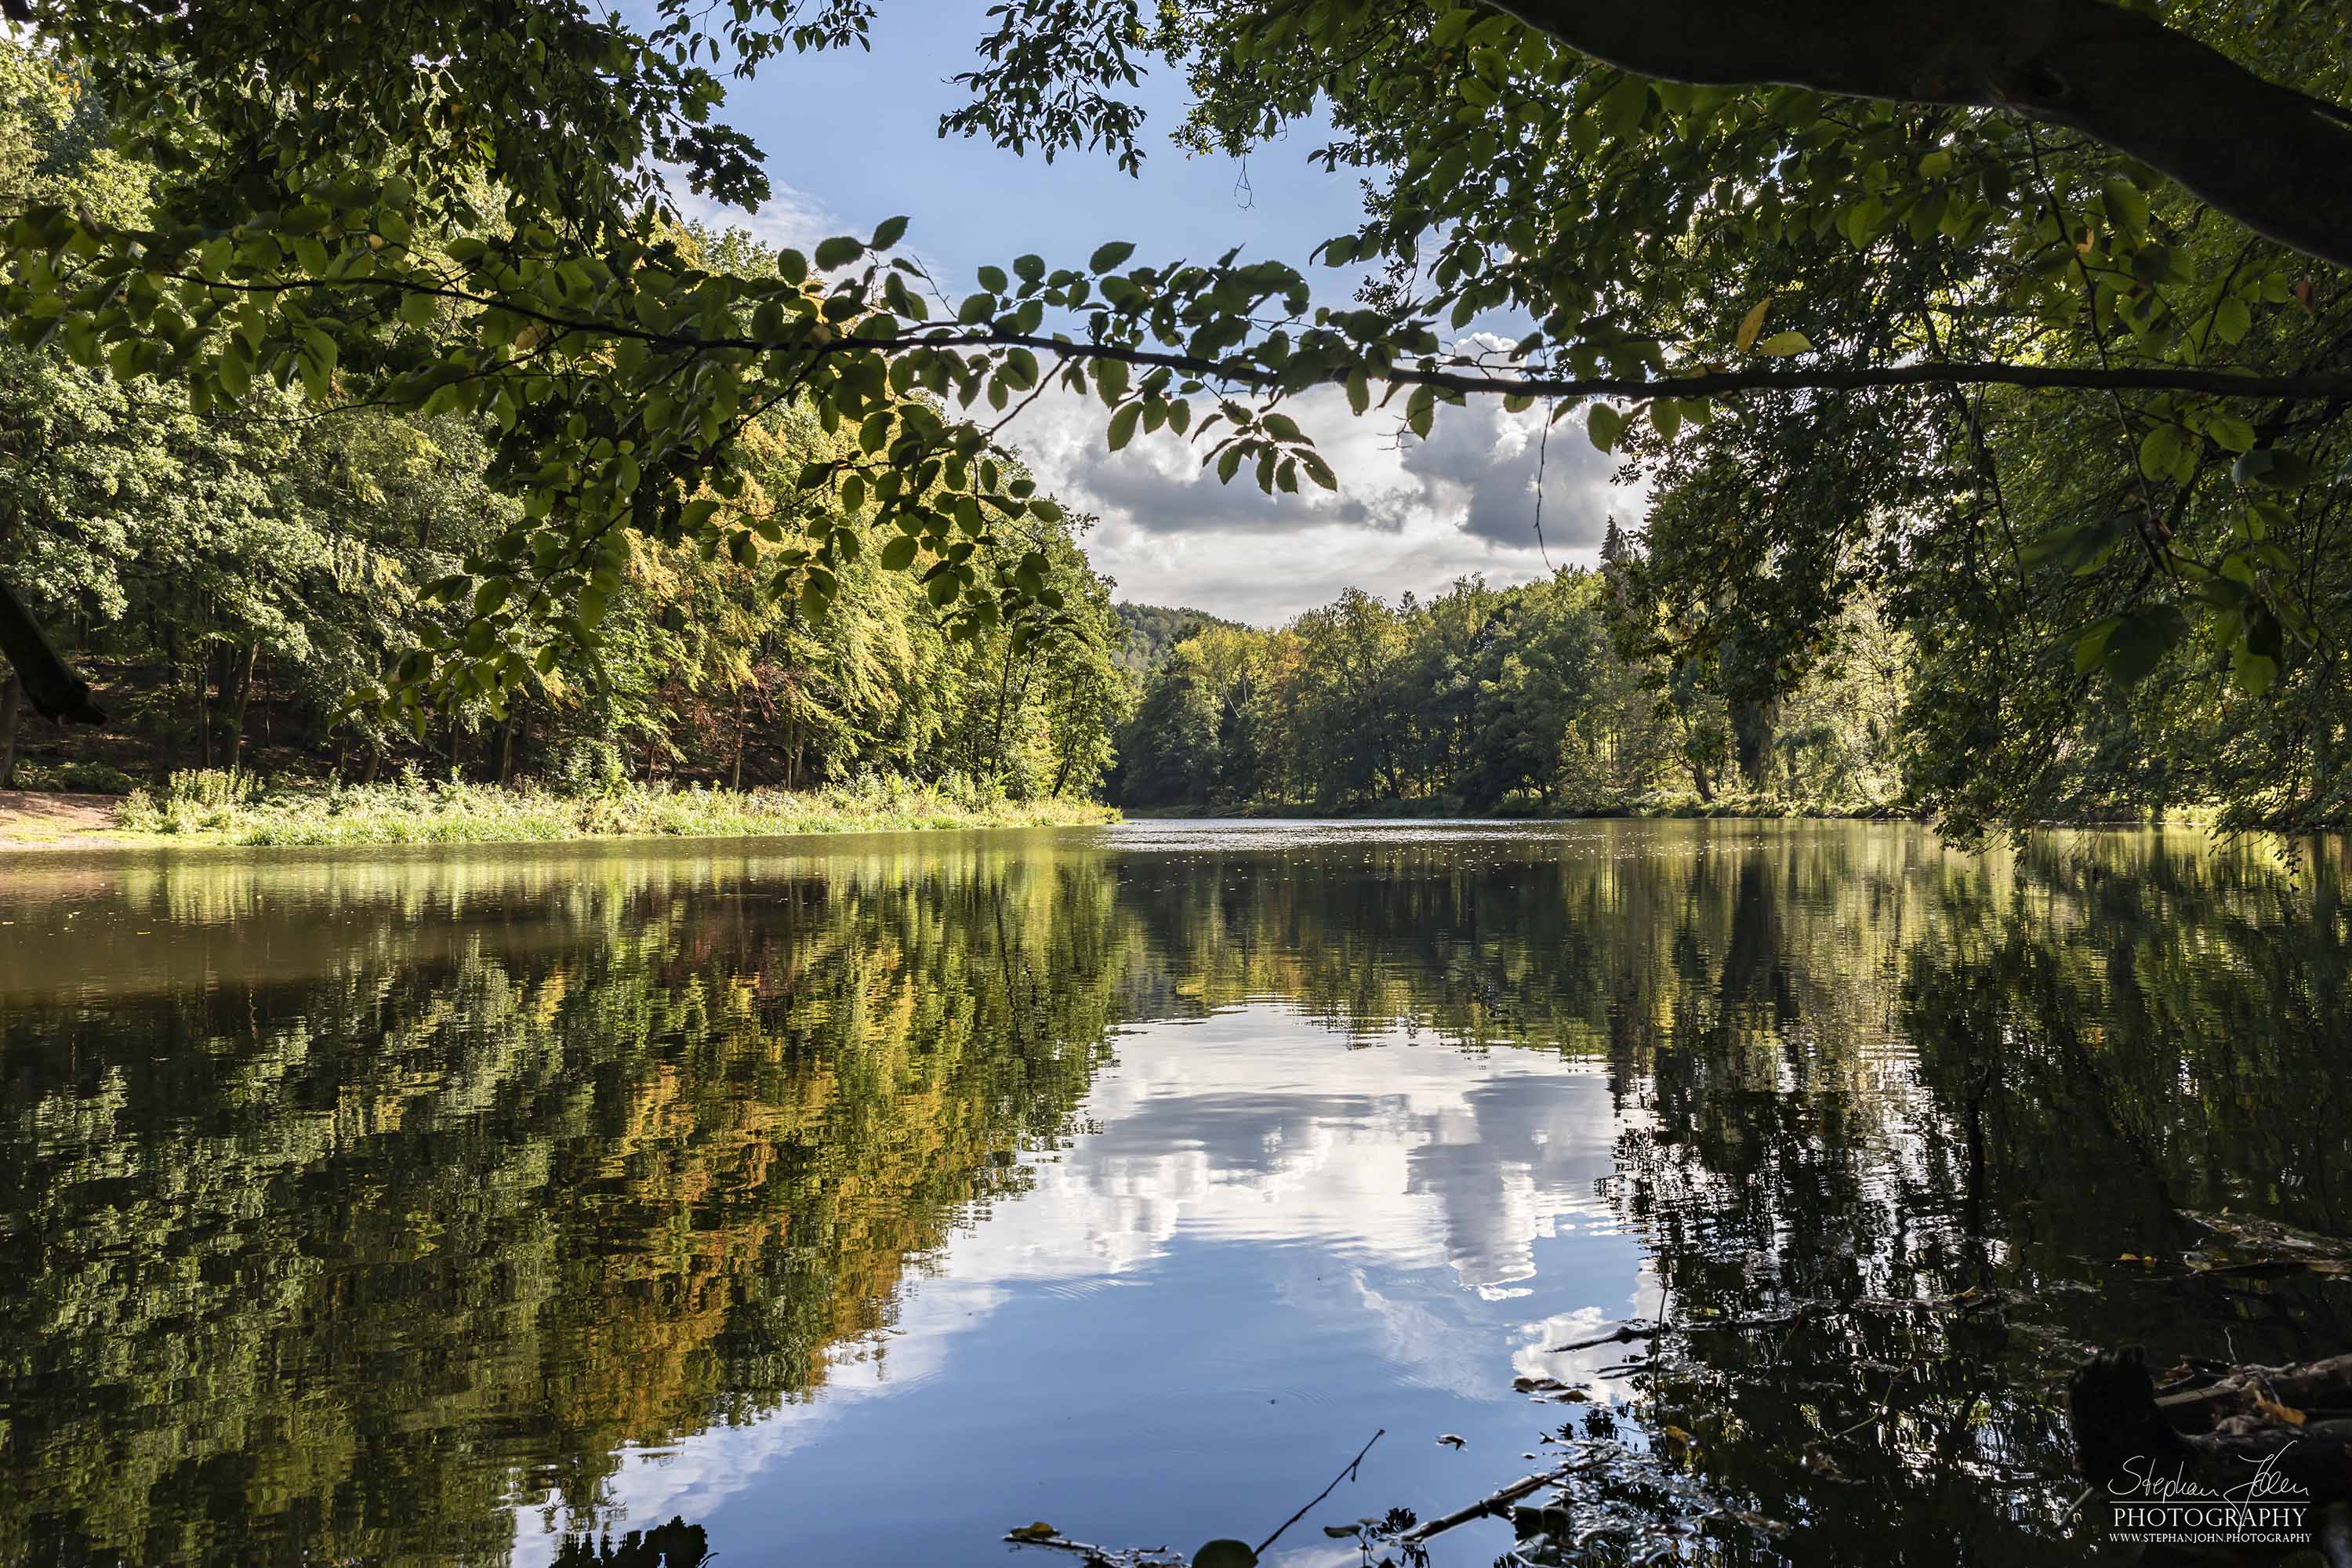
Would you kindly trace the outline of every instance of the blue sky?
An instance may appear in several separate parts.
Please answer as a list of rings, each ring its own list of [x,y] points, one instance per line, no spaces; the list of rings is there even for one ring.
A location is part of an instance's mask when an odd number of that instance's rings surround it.
[[[989,22],[981,0],[889,0],[875,17],[872,50],[779,58],[732,88],[723,117],[763,148],[776,195],[755,216],[688,204],[698,215],[803,247],[832,232],[863,236],[894,214],[913,219],[906,242],[959,298],[978,267],[1034,250],[1052,263],[1078,264],[1106,239],[1134,241],[1140,261],[1213,257],[1232,247],[1302,265],[1318,242],[1354,226],[1361,194],[1357,175],[1308,165],[1322,134],[1306,126],[1246,160],[1189,157],[1167,140],[1182,119],[1186,84],[1171,70],[1148,77],[1139,96],[1147,109],[1142,174],[1130,178],[1099,153],[1019,157],[982,142],[937,136],[938,119],[964,97],[949,78],[971,67]],[[1618,489],[1573,416],[1543,441],[1538,411],[1508,416],[1496,405],[1444,411],[1428,442],[1416,441],[1379,413],[1355,420],[1335,394],[1307,394],[1292,409],[1341,475],[1341,492],[1267,500],[1247,483],[1223,488],[1199,471],[1199,456],[1162,432],[1112,456],[1103,450],[1099,411],[1072,398],[1042,400],[1009,434],[1044,481],[1075,509],[1099,518],[1087,542],[1097,566],[1118,579],[1120,598],[1196,606],[1258,624],[1275,624],[1355,585],[1383,595],[1433,592],[1474,571],[1499,583],[1527,580],[1554,564],[1591,560],[1608,514],[1638,516],[1640,497]],[[1545,549],[1535,542],[1535,483],[1543,472]],[[1330,300],[1344,300],[1354,279],[1330,271]]]

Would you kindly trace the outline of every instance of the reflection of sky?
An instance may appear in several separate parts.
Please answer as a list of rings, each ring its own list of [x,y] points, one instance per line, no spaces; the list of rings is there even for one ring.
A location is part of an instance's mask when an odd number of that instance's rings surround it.
[[[1444,1512],[1506,1479],[1536,1436],[1571,1412],[1531,1405],[1508,1384],[1520,1371],[1582,1379],[1617,1356],[1545,1357],[1544,1347],[1627,1311],[1640,1294],[1639,1251],[1596,1194],[1618,1130],[1603,1079],[1532,1050],[1471,1055],[1394,1037],[1360,1049],[1281,1007],[1252,1006],[1197,1023],[1149,1025],[1124,1036],[1083,1111],[1097,1131],[1036,1162],[1034,1189],[978,1216],[908,1285],[896,1330],[873,1344],[846,1347],[822,1395],[753,1424],[703,1433],[661,1456],[632,1454],[610,1493],[633,1525],[687,1516],[729,1562],[959,1563],[989,1552],[1004,1528],[1040,1517],[1085,1540],[1191,1548],[1193,1534],[1264,1534],[1316,1490],[1376,1427],[1388,1429],[1355,1487],[1336,1493],[1317,1518],[1341,1521],[1399,1504]],[[535,1510],[520,1521],[519,1563],[544,1563],[552,1546]],[[1328,1555],[1313,1518],[1297,1526],[1298,1568]],[[1462,1531],[1461,1561],[1491,1562],[1496,1542]],[[1470,1439],[1460,1454],[1434,1444],[1442,1431]]]

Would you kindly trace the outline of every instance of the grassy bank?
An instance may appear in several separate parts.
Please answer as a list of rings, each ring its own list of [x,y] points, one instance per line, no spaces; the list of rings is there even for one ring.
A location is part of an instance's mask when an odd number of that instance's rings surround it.
[[[1587,820],[1618,818],[1904,820],[1912,815],[1894,807],[1856,803],[1801,802],[1766,795],[1721,795],[1712,802],[1701,802],[1693,795],[1654,792],[1627,802],[1575,809],[1549,808],[1526,802],[1488,811],[1468,809],[1460,801],[1417,799],[1328,806],[1296,804],[1255,803],[1236,805],[1131,808],[1127,815],[1138,818],[1213,818],[1419,820],[1447,818],[1531,820]]]
[[[716,837],[944,828],[1074,826],[1117,820],[1117,811],[1092,802],[1068,799],[1008,800],[983,789],[880,783],[793,793],[629,784],[577,795],[448,782],[406,781],[372,785],[307,784],[268,791],[212,773],[177,775],[163,792],[137,791],[121,800],[105,827],[47,837],[53,845],[124,843],[253,846],[528,843],[629,837]],[[0,827],[0,840],[33,841]]]

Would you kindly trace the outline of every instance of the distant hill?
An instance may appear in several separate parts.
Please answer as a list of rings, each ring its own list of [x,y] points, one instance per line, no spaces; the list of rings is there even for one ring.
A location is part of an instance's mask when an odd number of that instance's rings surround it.
[[[1240,629],[1239,623],[1192,608],[1123,603],[1112,606],[1125,631],[1125,644],[1119,662],[1139,675],[1158,666],[1175,644],[1207,627]]]

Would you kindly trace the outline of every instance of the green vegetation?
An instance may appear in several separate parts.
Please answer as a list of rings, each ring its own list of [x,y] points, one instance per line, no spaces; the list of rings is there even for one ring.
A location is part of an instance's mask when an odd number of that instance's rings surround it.
[[[923,786],[895,779],[802,792],[725,790],[629,783],[580,795],[472,784],[456,778],[436,784],[415,779],[394,784],[341,785],[264,795],[219,772],[174,774],[160,800],[142,789],[131,793],[116,813],[120,828],[135,837],[165,837],[180,842],[267,845],[514,843],[625,837],[730,837],[961,827],[1070,826],[1112,820],[1117,813],[1091,802],[1051,796],[1018,801],[962,781]]]
[[[51,640],[98,668],[119,720],[172,738],[163,765],[236,765],[257,720],[298,730],[365,779],[388,750],[497,778],[559,769],[576,744],[624,747],[632,775],[799,784],[881,773],[1005,773],[1014,795],[1086,791],[1122,709],[1121,647],[1067,518],[1003,442],[1048,384],[1099,399],[1109,447],[1169,430],[1270,492],[1339,482],[1286,402],[1316,389],[1427,436],[1441,405],[1484,395],[1570,418],[1651,486],[1630,640],[1706,772],[1714,700],[1750,794],[1858,616],[1910,639],[1898,734],[1903,800],[1968,836],[1996,823],[2211,807],[2232,824],[2326,825],[2352,817],[2352,293],[2342,7],[2317,0],[2034,0],[1764,14],[1738,0],[1491,9],[1475,0],[1265,0],[1139,12],[1126,0],[1002,9],[941,128],[1009,148],[1144,157],[1132,89],[1153,59],[1187,73],[1186,148],[1250,153],[1315,117],[1332,129],[1318,159],[1365,182],[1363,222],[1318,248],[1356,300],[1338,307],[1284,260],[1156,262],[1112,237],[1082,258],[1019,255],[953,289],[903,252],[908,220],[779,253],[681,227],[656,169],[743,205],[769,191],[758,150],[719,122],[719,68],[858,46],[872,16],[859,0],[659,1],[632,23],[530,0],[487,21],[457,0],[293,24],[264,0],[228,0],[184,30],[132,0],[10,0],[0,162],[0,312],[10,336],[0,640],[40,712],[95,721],[101,707]],[[1638,798],[1640,770],[1555,780],[1549,718],[1475,765],[1453,756],[1292,763],[1241,747],[1273,780],[1167,780],[1150,757],[1129,769],[1155,795]]]
[[[1118,799],[1136,807],[1350,810],[1536,814],[1885,815],[1908,808],[1905,753],[1896,731],[1908,660],[1905,637],[1857,605],[1801,683],[1765,700],[1731,701],[1741,670],[1730,658],[1706,663],[1625,647],[1638,600],[1629,546],[1612,538],[1611,566],[1503,591],[1470,579],[1423,603],[1408,595],[1395,606],[1355,592],[1274,632],[1215,626],[1179,641],[1151,675],[1119,741]]]
[[[1160,666],[1175,645],[1204,628],[1240,629],[1238,624],[1196,609],[1123,603],[1113,607],[1126,637],[1120,662],[1131,673],[1139,677]]]
[[[968,552],[980,569],[1030,582],[1056,606],[1050,614],[953,636],[915,581],[872,555],[840,562],[821,616],[808,596],[775,593],[786,536],[838,510],[806,477],[858,447],[799,408],[776,409],[736,432],[740,482],[722,508],[741,524],[726,548],[625,534],[593,591],[601,607],[593,640],[536,637],[504,685],[391,717],[347,700],[425,640],[462,637],[497,589],[452,602],[446,580],[525,515],[498,484],[487,426],[465,413],[415,417],[355,408],[321,421],[266,376],[235,402],[205,402],[176,383],[123,383],[57,347],[0,344],[0,555],[15,590],[78,647],[112,722],[88,742],[23,748],[14,679],[0,715],[0,788],[17,768],[28,786],[128,788],[183,770],[371,784],[406,768],[497,784],[538,778],[595,806],[477,792],[460,807],[445,796],[336,792],[213,826],[245,841],[563,836],[583,831],[768,832],[779,821],[1023,820],[1021,813],[947,804],[933,786],[1030,802],[1087,797],[1099,783],[1129,689],[1106,583],[1087,566],[1076,521],[1038,518]],[[121,215],[140,210],[163,174],[108,149],[92,100],[43,52],[0,41],[0,210],[68,198]],[[776,259],[742,238],[677,232],[675,241],[718,265],[772,274]],[[785,806],[686,790],[694,784],[830,791]],[[187,818],[169,798],[127,821],[168,830]],[[837,792],[852,783],[897,803],[856,804]]]

